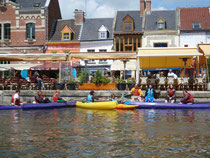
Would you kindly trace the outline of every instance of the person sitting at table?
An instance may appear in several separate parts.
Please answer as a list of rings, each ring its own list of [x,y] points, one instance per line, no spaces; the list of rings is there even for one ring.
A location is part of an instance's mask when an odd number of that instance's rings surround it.
[[[194,104],[194,99],[191,93],[190,93],[186,90],[184,90],[183,93],[183,97],[180,102],[179,104]]]
[[[143,95],[142,91],[139,87],[139,84],[135,84],[135,87],[131,89],[130,93],[134,95],[132,96],[131,97],[132,101],[135,101],[133,100],[138,99],[139,102],[141,102],[141,96]]]
[[[60,90],[56,90],[53,96],[53,102],[64,101],[65,101],[60,95]]]
[[[165,103],[170,102],[170,103],[174,103],[176,100],[176,95],[175,97],[176,90],[174,89],[172,84],[170,84],[168,90],[167,91],[167,95],[165,101]]]
[[[151,84],[150,84],[148,88],[145,93],[145,102],[154,102],[154,98],[156,98],[156,93]]]

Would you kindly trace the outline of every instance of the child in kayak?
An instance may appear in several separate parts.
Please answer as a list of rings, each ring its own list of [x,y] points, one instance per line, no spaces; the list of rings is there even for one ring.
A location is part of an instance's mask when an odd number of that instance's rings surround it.
[[[61,101],[65,102],[65,101],[60,95],[60,90],[56,90],[53,96],[53,102],[63,102]]]
[[[156,98],[156,93],[151,84],[150,84],[148,89],[146,90],[145,95],[145,102],[154,102],[154,98]]]
[[[176,100],[176,95],[175,97],[176,90],[174,89],[172,84],[170,84],[168,90],[167,91],[167,95],[165,101],[165,103],[170,102],[170,103],[174,103]]]
[[[88,96],[87,95],[87,100],[86,100],[88,103],[93,102],[96,100],[101,101],[108,101],[97,97],[95,97],[95,93],[92,89],[92,92],[91,90]]]
[[[12,105],[17,107],[22,105],[23,104],[20,100],[20,90],[16,90],[16,92],[12,94],[11,102],[11,106]]]
[[[193,104],[194,104],[194,99],[191,93],[190,93],[186,90],[184,90],[183,93],[183,97],[180,102],[179,104],[190,104],[188,103]]]

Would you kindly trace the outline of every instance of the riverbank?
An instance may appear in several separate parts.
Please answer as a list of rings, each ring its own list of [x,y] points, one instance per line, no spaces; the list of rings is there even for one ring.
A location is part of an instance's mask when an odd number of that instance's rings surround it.
[[[61,92],[61,96],[67,100],[74,100],[81,101],[85,100],[86,96],[88,95],[90,91],[88,90],[77,90],[69,91],[64,90],[62,91]],[[96,91],[95,89],[95,95],[98,97],[102,98],[106,98],[106,99],[110,98],[111,94],[115,94],[115,96],[119,98],[123,95],[125,95],[129,94],[129,91],[109,90],[100,90]],[[192,94],[195,99],[195,102],[203,103],[210,102],[210,91],[191,91]],[[16,91],[7,90],[3,90],[5,91],[0,91],[0,104],[5,105],[11,104],[10,103],[12,94]],[[34,95],[38,92],[35,90],[22,90],[20,94],[21,96],[22,101],[27,102],[33,102],[34,98]],[[159,99],[156,99],[156,101],[164,101],[166,95],[166,91],[161,91],[159,94]],[[44,91],[46,95],[51,101],[54,91],[50,90],[45,90],[47,91]],[[176,92],[177,100],[178,101],[181,99],[182,95],[182,91],[178,91]],[[145,91],[142,92],[145,93]]]

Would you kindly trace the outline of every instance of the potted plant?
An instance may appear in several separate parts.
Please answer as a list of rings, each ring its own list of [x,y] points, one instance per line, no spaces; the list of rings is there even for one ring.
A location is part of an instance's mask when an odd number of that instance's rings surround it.
[[[69,82],[67,84],[67,89],[70,90],[75,90],[76,89],[77,81],[73,80],[69,80]]]
[[[126,82],[119,78],[117,78],[117,86],[118,90],[125,90],[126,88]]]
[[[128,80],[127,82],[128,88],[130,91],[135,85],[135,80],[133,78],[132,80]]]
[[[80,74],[79,78],[80,84],[87,83],[89,78],[89,73],[86,71],[82,71]]]
[[[97,76],[93,77],[93,83],[98,84],[105,84],[110,83],[110,79],[109,79],[104,76],[102,76],[102,73],[99,69],[96,73],[96,75]]]

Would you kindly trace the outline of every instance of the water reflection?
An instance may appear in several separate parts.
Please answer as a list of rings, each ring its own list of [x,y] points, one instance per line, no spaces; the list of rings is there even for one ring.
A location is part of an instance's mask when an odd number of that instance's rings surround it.
[[[0,125],[0,156],[3,157],[174,157],[175,154],[178,157],[209,157],[209,140],[210,118],[209,111],[180,110],[110,110],[106,111],[100,110],[91,110],[72,108],[70,109],[40,110],[28,111],[8,111],[0,112],[0,118],[2,123]]]

